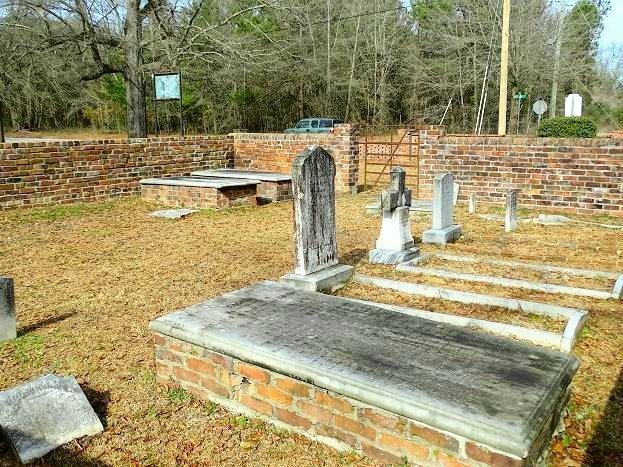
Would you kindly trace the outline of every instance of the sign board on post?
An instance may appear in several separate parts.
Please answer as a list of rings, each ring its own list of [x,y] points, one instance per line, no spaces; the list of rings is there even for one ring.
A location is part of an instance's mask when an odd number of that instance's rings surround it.
[[[538,126],[540,126],[541,119],[543,114],[546,112],[548,107],[546,102],[541,98],[538,99],[533,105],[533,109],[534,113],[538,115]]]
[[[181,99],[181,73],[175,73],[173,74],[158,74],[154,75],[154,88],[155,100],[163,101],[164,100],[176,100]]]
[[[569,94],[565,100],[565,117],[580,117],[582,114],[582,104],[583,98],[578,94]]]
[[[184,137],[182,100],[181,72],[176,72],[174,73],[161,73],[153,75],[154,103],[156,126],[156,133],[159,134],[159,126],[157,108],[157,101],[179,100],[180,124],[180,135]]]

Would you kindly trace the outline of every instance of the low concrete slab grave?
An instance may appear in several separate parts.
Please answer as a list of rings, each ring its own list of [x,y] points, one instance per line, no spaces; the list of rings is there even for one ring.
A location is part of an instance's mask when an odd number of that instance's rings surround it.
[[[411,442],[402,428],[392,431],[391,424],[377,430],[365,427],[358,417],[365,417],[365,410],[382,412],[387,419],[403,419],[408,426],[426,426],[430,433],[438,433],[430,442],[437,447],[422,447],[419,454],[433,463],[439,450],[463,462],[473,449],[489,450],[516,462],[538,458],[548,444],[568,398],[568,386],[578,367],[578,361],[574,356],[524,343],[401,313],[392,313],[373,304],[357,303],[349,299],[304,291],[273,282],[261,282],[157,319],[149,324],[161,346],[172,339],[171,349],[188,347],[189,356],[181,355],[159,366],[163,372],[170,365],[183,365],[195,355],[209,355],[212,362],[220,362],[249,381],[250,385],[222,386],[228,382],[204,386],[196,390],[211,399],[210,386],[215,391],[214,398],[240,404],[252,410],[296,426],[310,436],[335,432],[336,426],[356,434],[342,438],[351,448],[367,452],[396,452]],[[331,397],[332,405],[319,413],[305,397],[315,393]],[[161,380],[166,376],[192,389],[201,376],[184,381],[185,372],[176,370],[158,375]],[[264,386],[274,383],[279,391],[266,392]],[[316,389],[312,393],[303,387],[304,383]],[[444,439],[453,439],[450,448]]]
[[[73,376],[46,375],[36,380],[30,381],[20,386],[0,392],[0,427],[22,463],[27,463],[41,457],[63,444],[80,437],[94,435],[103,431],[103,426],[77,382]]]
[[[181,177],[174,177],[160,178],[144,179],[140,180],[140,185],[153,185],[176,186],[207,188],[214,188],[218,189],[236,187],[256,185],[262,183],[258,180],[242,179],[225,178],[227,177],[214,178],[192,177],[183,176]]]
[[[180,219],[188,216],[199,211],[194,209],[188,209],[180,208],[182,209],[177,209],[161,210],[155,211],[150,214],[153,217],[163,218],[170,219]]]
[[[191,172],[191,176],[198,177],[246,179],[258,180],[262,182],[271,182],[292,181],[292,175],[274,172],[255,171],[236,169],[214,169],[212,170],[200,170]]]

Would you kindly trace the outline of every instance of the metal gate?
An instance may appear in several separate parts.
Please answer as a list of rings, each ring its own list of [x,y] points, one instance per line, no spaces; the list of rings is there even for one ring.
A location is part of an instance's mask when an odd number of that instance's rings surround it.
[[[420,150],[419,139],[419,132],[416,127],[394,126],[385,126],[383,127],[367,127],[363,128],[360,144],[360,154],[363,154],[363,180],[364,190],[371,189],[380,184],[387,185],[390,179],[389,175],[392,167],[399,166],[405,169],[407,173],[407,184],[414,190],[415,198],[419,198],[419,154]]]

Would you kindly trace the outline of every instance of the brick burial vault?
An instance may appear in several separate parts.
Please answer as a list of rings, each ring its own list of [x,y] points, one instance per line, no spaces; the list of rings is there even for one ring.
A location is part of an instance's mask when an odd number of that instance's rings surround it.
[[[387,463],[401,463],[405,458],[417,465],[441,465],[452,461],[469,465],[533,465],[546,451],[568,399],[568,386],[579,364],[574,356],[491,335],[386,310],[379,307],[272,282],[261,282],[157,319],[149,325],[155,335],[157,377],[164,384],[178,384],[199,397],[212,400],[234,410],[255,415],[338,448],[353,449]]]
[[[315,290],[333,290],[352,275],[352,266],[338,264],[335,221],[334,160],[323,148],[312,147],[300,154],[293,166],[295,272],[281,278],[282,283],[261,282],[151,321],[150,328],[155,332],[157,377],[164,384],[179,384],[197,396],[220,403],[232,410],[249,413],[341,449],[356,450],[389,464],[402,464],[405,459],[417,465],[533,465],[543,458],[568,399],[568,386],[579,365],[574,356],[410,315],[389,311],[381,306],[323,294]]]

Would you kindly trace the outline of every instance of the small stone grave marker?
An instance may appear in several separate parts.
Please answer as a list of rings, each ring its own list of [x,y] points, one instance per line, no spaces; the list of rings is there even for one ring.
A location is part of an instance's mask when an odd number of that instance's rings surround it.
[[[456,241],[461,236],[461,227],[453,223],[453,198],[454,176],[450,173],[443,173],[437,175],[434,180],[433,193],[433,200],[432,229],[428,230],[423,233],[423,242],[443,244]]]
[[[518,208],[518,196],[519,190],[514,189],[509,191],[506,197],[505,227],[505,232],[511,232],[517,228],[518,216],[517,210]]]
[[[471,193],[469,197],[469,212],[470,214],[474,214],[476,213],[477,205],[477,198],[475,193]]]
[[[295,158],[292,169],[292,177],[294,212],[294,274],[288,274],[282,277],[282,281],[291,285],[308,290],[335,290],[352,276],[354,267],[338,264],[335,212],[335,181],[336,168],[332,155],[319,146],[312,146]]]
[[[382,192],[380,201],[382,212],[382,222],[380,235],[376,243],[376,248],[369,252],[369,262],[383,264],[398,264],[408,260],[418,255],[419,249],[415,247],[415,243],[411,231],[410,217],[409,213],[411,204],[411,190],[405,188],[406,172],[400,167],[395,167],[390,171],[391,183],[390,188]]]
[[[43,456],[61,445],[79,437],[93,435],[103,431],[103,426],[74,377],[69,376],[46,375],[36,380],[30,381],[20,386],[0,392],[0,427],[22,463],[27,463]]]
[[[14,284],[12,278],[0,276],[0,342],[11,340],[16,338],[16,318],[14,294]]]

